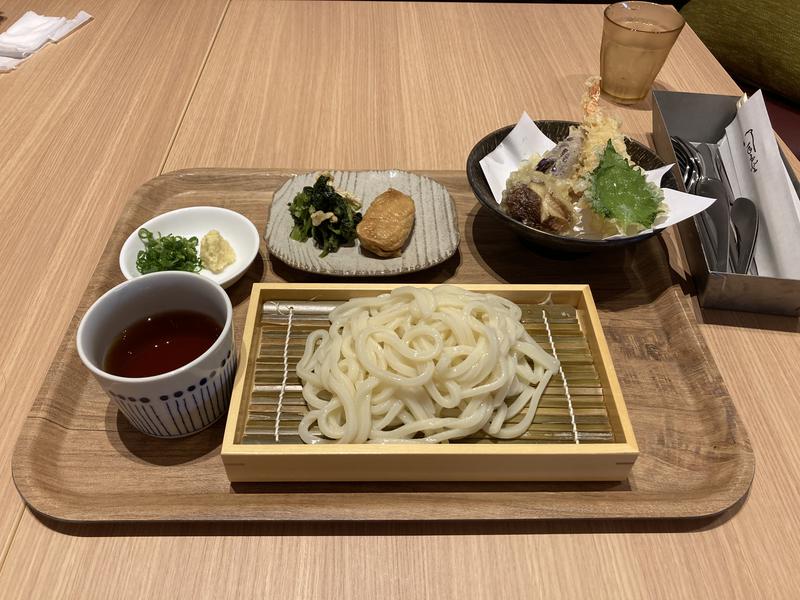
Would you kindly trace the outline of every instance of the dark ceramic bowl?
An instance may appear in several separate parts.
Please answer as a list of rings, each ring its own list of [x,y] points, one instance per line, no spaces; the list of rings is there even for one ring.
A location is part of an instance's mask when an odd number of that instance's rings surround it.
[[[607,248],[617,247],[636,243],[658,234],[660,232],[650,232],[628,237],[605,240],[587,240],[550,233],[525,225],[506,214],[496,202],[480,165],[480,160],[495,149],[514,127],[508,126],[491,133],[478,142],[471,151],[467,160],[467,176],[474,193],[482,205],[503,221],[522,237],[538,246],[574,253],[585,253]],[[624,138],[628,153],[635,163],[646,170],[651,170],[664,166],[664,162],[647,147],[629,138]],[[578,124],[570,121],[542,120],[535,122],[541,131],[556,143],[567,137],[570,126]],[[676,181],[670,171],[662,180],[662,187],[677,189]]]

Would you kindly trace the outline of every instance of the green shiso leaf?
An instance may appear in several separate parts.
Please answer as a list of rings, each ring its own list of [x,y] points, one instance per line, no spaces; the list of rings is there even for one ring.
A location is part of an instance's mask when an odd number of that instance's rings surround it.
[[[599,164],[590,176],[590,201],[592,209],[603,217],[615,220],[624,232],[630,224],[637,224],[646,229],[651,227],[660,212],[660,206],[663,200],[663,192],[656,186],[648,182],[642,172],[632,166],[615,149],[609,139]]]

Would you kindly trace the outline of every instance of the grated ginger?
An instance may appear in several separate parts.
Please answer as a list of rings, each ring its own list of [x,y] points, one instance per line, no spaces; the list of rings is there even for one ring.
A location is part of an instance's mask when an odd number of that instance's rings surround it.
[[[204,267],[215,274],[219,273],[236,261],[236,254],[229,242],[216,230],[211,230],[202,238],[200,246],[200,258]]]

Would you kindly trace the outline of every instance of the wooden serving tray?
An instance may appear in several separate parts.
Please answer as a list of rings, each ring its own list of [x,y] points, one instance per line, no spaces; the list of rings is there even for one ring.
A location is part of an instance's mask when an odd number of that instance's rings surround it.
[[[553,256],[523,245],[500,221],[478,206],[462,172],[423,172],[447,187],[457,205],[462,241],[458,253],[440,265],[423,272],[388,280],[415,283],[590,283],[641,453],[626,482],[563,483],[506,482],[300,483],[229,484],[220,455],[225,420],[202,433],[180,440],[158,440],[136,432],[109,401],[77,356],[74,337],[80,318],[95,299],[123,279],[118,267],[118,250],[131,231],[157,213],[197,204],[218,205],[243,213],[263,232],[272,194],[292,174],[280,171],[199,169],[170,173],[148,182],[135,193],[116,226],[25,423],[13,457],[13,477],[22,496],[34,511],[56,519],[78,522],[121,521],[523,519],[576,518],[666,518],[710,516],[731,507],[747,493],[754,474],[754,457],[745,431],[696,324],[690,304],[669,264],[665,243],[657,236],[632,247],[577,257]],[[342,281],[299,272],[271,259],[262,251],[243,279],[228,290],[235,307],[236,332],[239,345],[251,284],[260,281],[338,282]]]

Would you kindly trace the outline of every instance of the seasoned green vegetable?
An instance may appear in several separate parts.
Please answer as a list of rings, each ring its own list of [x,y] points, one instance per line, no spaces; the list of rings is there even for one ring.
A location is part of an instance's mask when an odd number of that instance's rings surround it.
[[[336,191],[331,183],[332,177],[324,172],[312,186],[306,186],[295,197],[289,206],[294,223],[294,227],[290,235],[291,239],[301,242],[313,238],[316,247],[322,250],[320,257],[325,257],[328,253],[337,251],[341,245],[352,243],[357,238],[356,227],[362,218],[361,212],[357,212],[361,205],[355,200],[344,196]]]
[[[589,194],[593,210],[605,218],[616,220],[622,231],[632,224],[637,224],[650,229],[661,211],[660,206],[663,200],[663,192],[656,185],[649,183],[641,172],[632,166],[617,152],[609,140],[599,165],[590,175],[591,183]]]
[[[159,232],[155,237],[148,229],[141,228],[137,234],[145,245],[145,249],[138,252],[136,264],[138,271],[143,274],[159,271],[177,270],[182,271],[197,272],[201,271],[201,262],[197,252],[198,241],[196,237],[186,238],[169,234],[163,237]]]

